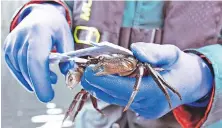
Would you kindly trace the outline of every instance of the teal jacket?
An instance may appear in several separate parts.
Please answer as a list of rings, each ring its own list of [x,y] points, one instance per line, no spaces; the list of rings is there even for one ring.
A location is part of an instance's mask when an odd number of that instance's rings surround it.
[[[214,77],[215,83],[214,88],[215,88],[212,93],[214,93],[212,97],[212,106],[208,106],[210,107],[209,113],[206,113],[207,118],[203,126],[208,125],[209,125],[212,127],[221,127],[222,125],[222,108],[221,110],[222,102],[222,45],[220,41],[220,44],[211,45],[207,46],[197,49],[196,50],[204,55],[209,59],[212,64],[213,69],[214,73]]]

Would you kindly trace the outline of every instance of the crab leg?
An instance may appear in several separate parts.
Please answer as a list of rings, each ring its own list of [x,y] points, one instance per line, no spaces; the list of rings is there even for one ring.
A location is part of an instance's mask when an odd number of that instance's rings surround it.
[[[182,97],[179,92],[175,90],[176,89],[171,86],[164,80],[163,79],[161,75],[159,77],[159,74],[157,74],[159,79],[160,79],[163,84],[165,84],[165,86],[166,86],[172,91],[176,94],[177,94],[177,95],[180,99],[181,101],[182,99]]]
[[[94,108],[100,113],[103,115],[106,115],[99,109],[98,108],[97,99],[91,95],[90,94],[90,98]]]
[[[80,102],[76,111],[73,117],[72,121],[73,123],[75,119],[78,114],[78,113],[82,108],[88,96],[88,91],[87,93],[84,89],[84,93],[81,98]]]
[[[79,100],[81,96],[81,94],[85,91],[83,90],[82,90],[78,93],[77,93],[69,107],[69,109],[68,109],[62,122],[63,125],[64,122],[68,117],[73,110],[76,105],[76,104]]]
[[[135,83],[133,91],[128,102],[123,111],[124,113],[127,109],[128,111],[128,109],[132,103],[134,99],[137,94],[140,87],[141,81],[144,74],[144,66],[142,64],[138,64],[138,70],[135,72],[137,73],[136,76],[136,83]]]
[[[164,83],[162,83],[163,79],[162,76],[161,78],[157,71],[154,70],[150,65],[150,64],[145,63],[145,65],[147,68],[152,77],[162,91],[167,99],[168,103],[170,108],[172,108],[172,106],[169,94],[165,86],[164,87]]]

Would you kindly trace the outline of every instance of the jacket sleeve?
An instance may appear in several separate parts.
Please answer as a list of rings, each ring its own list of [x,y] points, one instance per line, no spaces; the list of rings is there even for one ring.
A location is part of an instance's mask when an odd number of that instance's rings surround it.
[[[204,127],[212,125],[219,125],[220,122],[222,126],[221,118],[222,119],[222,68],[222,44],[216,44],[214,45],[210,45],[197,49],[192,50],[188,50],[188,52],[196,53],[197,54],[208,61],[210,66],[212,67],[212,69],[214,76],[214,80],[213,87],[209,95],[210,100],[207,106],[208,107],[201,108],[189,107],[184,105],[180,106],[173,110],[175,117],[182,127]]]

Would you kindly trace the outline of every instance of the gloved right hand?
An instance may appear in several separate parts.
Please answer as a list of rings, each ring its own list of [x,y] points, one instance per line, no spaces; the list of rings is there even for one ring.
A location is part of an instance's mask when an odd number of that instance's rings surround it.
[[[24,10],[20,17],[22,20],[15,28],[7,37],[4,43],[5,60],[10,70],[15,76],[20,83],[29,91],[34,91],[40,101],[45,102],[51,101],[54,96],[54,92],[51,84],[55,84],[57,80],[56,74],[50,71],[48,57],[54,45],[56,47],[57,51],[61,53],[69,51],[74,50],[74,42],[72,36],[71,31],[65,17],[65,10],[62,6],[58,5],[48,4],[40,4],[38,5],[34,5]],[[60,69],[63,74],[66,74],[68,70],[74,65],[70,63],[64,63],[60,65]]]
[[[165,69],[165,70],[160,72],[160,74],[163,78],[163,79],[169,83],[169,85],[179,92],[182,100],[174,93],[168,89],[170,97],[172,104],[172,108],[170,108],[166,97],[157,84],[151,76],[144,76],[141,81],[140,87],[138,93],[130,107],[131,110],[143,117],[150,119],[156,119],[161,117],[175,108],[182,105],[186,105],[200,107],[205,107],[208,105],[210,98],[205,98],[203,101],[203,97],[210,95],[213,85],[213,76],[210,69],[203,59],[197,55],[192,53],[186,53],[182,51],[177,47],[173,45],[161,45],[153,43],[147,43],[139,42],[131,45],[131,49],[134,55],[140,62],[147,63],[151,64],[153,66]],[[83,88],[95,96],[99,99],[104,101],[110,104],[115,104],[121,106],[126,106],[134,88],[135,80],[129,77],[125,77],[116,75],[96,76],[92,65],[86,68],[83,76],[81,80],[81,84]],[[198,102],[201,98],[202,102]]]

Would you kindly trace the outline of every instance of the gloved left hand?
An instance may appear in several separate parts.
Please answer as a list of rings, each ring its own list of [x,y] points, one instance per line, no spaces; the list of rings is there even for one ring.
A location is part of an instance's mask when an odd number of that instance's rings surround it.
[[[43,102],[47,102],[51,101],[54,97],[54,91],[51,85],[57,83],[57,77],[55,73],[50,70],[49,62],[48,58],[51,51],[55,45],[57,52],[61,53],[70,51],[74,49],[74,43],[70,28],[65,17],[66,15],[64,7],[56,4],[33,4],[25,9],[21,14],[19,18],[20,23],[16,26],[14,30],[10,32],[5,41],[4,49],[5,53],[5,60],[10,70],[17,79],[26,89],[35,93],[39,100]],[[66,74],[69,68],[73,67],[73,63],[71,62],[69,63],[64,63],[60,64],[61,73]]]
[[[209,68],[203,60],[198,56],[194,54],[189,53],[185,53],[175,46],[173,45],[163,45],[148,43],[136,43],[131,45],[131,49],[133,52],[135,57],[140,61],[149,63],[154,66],[161,67],[167,70],[160,73],[166,81],[180,93],[182,97],[182,102],[177,95],[172,92],[168,89],[172,103],[172,108],[185,104],[191,105],[201,98],[209,93],[212,87],[213,76]],[[89,66],[85,71],[84,75],[82,78],[81,84],[85,89],[98,98],[108,103],[122,106],[126,105],[133,90],[133,87],[135,83],[135,79],[127,77],[122,77],[114,75],[103,76],[97,77],[92,69],[93,66]],[[168,105],[166,98],[163,93],[150,76],[144,76],[142,80],[141,85],[139,91],[130,107],[130,109],[137,113],[143,117],[151,119],[158,118],[162,116],[171,111]],[[203,103],[198,105],[203,106]]]

